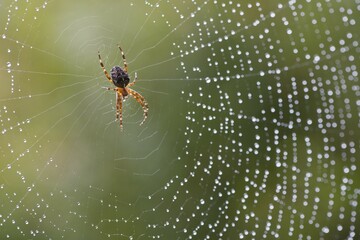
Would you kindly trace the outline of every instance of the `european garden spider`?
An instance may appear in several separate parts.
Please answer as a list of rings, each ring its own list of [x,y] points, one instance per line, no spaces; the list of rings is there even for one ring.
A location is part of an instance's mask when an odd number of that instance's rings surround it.
[[[111,78],[105,68],[100,55],[100,51],[98,54],[100,65],[105,75],[109,82],[113,83],[116,87],[115,88],[103,87],[108,90],[114,90],[116,93],[116,119],[120,121],[120,127],[122,131],[123,126],[122,121],[122,107],[123,99],[126,99],[128,95],[130,95],[135,98],[136,101],[142,106],[144,113],[144,118],[140,124],[141,126],[146,119],[148,115],[148,104],[143,96],[137,92],[129,88],[134,85],[137,79],[137,73],[135,73],[135,78],[133,82],[129,83],[130,79],[128,73],[128,68],[123,50],[120,46],[118,46],[122,55],[123,60],[124,64],[123,70],[120,66],[115,66],[110,70]]]

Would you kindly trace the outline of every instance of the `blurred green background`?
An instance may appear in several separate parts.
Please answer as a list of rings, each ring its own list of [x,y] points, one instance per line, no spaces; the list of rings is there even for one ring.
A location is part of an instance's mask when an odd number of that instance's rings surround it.
[[[358,44],[359,34],[355,26],[358,4],[354,2],[331,3],[327,2],[281,3],[206,1],[199,3],[192,1],[175,2],[157,1],[134,2],[128,1],[38,1],[24,2],[2,1],[0,5],[0,121],[2,132],[0,140],[0,239],[276,239],[341,239],[358,234],[357,225],[359,177],[358,170],[359,133]],[[138,126],[142,119],[142,110],[133,98],[124,102],[124,131],[120,131],[119,123],[115,121],[115,94],[101,87],[111,87],[100,68],[97,54],[99,50],[108,72],[114,65],[123,65],[117,43],[124,49],[132,79],[136,71],[139,79],[133,89],[141,93],[149,103],[149,118],[143,126]]]

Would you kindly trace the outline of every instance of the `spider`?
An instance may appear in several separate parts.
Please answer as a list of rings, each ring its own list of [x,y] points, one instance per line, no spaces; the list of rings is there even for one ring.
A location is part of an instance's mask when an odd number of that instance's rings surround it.
[[[133,82],[129,83],[130,79],[128,73],[128,68],[125,56],[122,49],[118,44],[118,47],[122,55],[124,66],[122,69],[120,66],[115,66],[111,69],[110,76],[106,70],[103,63],[99,51],[98,54],[100,65],[108,81],[115,85],[115,88],[103,87],[108,90],[114,90],[116,93],[116,120],[119,120],[121,130],[123,129],[122,110],[122,106],[123,100],[127,98],[128,95],[134,97],[137,102],[142,106],[144,113],[144,117],[140,125],[144,123],[148,115],[148,104],[143,96],[130,88],[128,88],[134,85],[137,79],[137,73],[135,73],[135,78]]]

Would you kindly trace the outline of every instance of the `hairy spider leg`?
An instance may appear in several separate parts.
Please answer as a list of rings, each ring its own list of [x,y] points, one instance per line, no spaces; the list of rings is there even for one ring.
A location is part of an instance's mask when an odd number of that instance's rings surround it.
[[[101,87],[107,90],[114,90],[116,93],[116,120],[119,120],[120,124],[121,131],[122,129],[123,131],[123,126],[122,121],[123,123],[122,115],[122,111],[123,95],[122,90],[125,90],[121,88],[115,88],[105,87]]]
[[[123,98],[121,92],[120,93],[118,89],[117,88],[116,95],[116,119],[118,119],[120,123],[121,132],[123,130],[123,126],[122,111],[122,106]]]
[[[126,89],[130,95],[134,97],[137,102],[142,106],[144,113],[144,118],[142,122],[139,124],[142,125],[144,123],[148,116],[148,104],[143,96],[137,92],[129,88],[126,88]]]
[[[122,55],[123,60],[124,64],[124,70],[127,74],[128,72],[128,68],[126,60],[126,58],[122,49],[119,44],[118,46]]]
[[[105,68],[100,55],[100,52],[98,52],[98,54],[100,65],[103,70],[103,71],[109,82],[113,83],[112,79],[111,78]]]
[[[134,85],[137,79],[137,74],[135,71],[135,76],[134,81],[128,84],[127,86],[130,87]]]

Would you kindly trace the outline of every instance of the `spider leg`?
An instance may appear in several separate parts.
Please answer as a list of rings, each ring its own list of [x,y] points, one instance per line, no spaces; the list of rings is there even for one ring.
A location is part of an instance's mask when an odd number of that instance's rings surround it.
[[[116,93],[116,120],[119,120],[120,124],[121,131],[123,130],[122,117],[122,110],[123,96],[121,90],[121,88],[115,88],[105,87],[101,87],[107,90],[114,90]]]
[[[112,79],[111,78],[105,68],[100,55],[100,52],[98,52],[98,54],[100,65],[103,70],[103,71],[109,82],[113,83]]]
[[[143,124],[148,116],[148,108],[149,110],[148,104],[143,96],[137,92],[129,88],[126,88],[126,89],[130,95],[134,97],[137,102],[142,106],[144,113],[144,118],[140,124],[141,125]]]
[[[118,44],[118,46],[121,52],[124,64],[124,70],[127,74],[128,71],[128,68],[126,60],[126,58],[122,49]]]
[[[117,88],[103,87],[101,88],[108,90],[112,90],[117,91]]]
[[[137,74],[135,71],[135,76],[134,81],[128,84],[127,86],[130,87],[134,85],[135,85],[135,83],[137,79]]]
[[[121,92],[120,93],[117,89],[116,94],[116,119],[118,119],[120,123],[121,132],[123,130],[123,126],[122,111],[122,104],[123,100]]]

